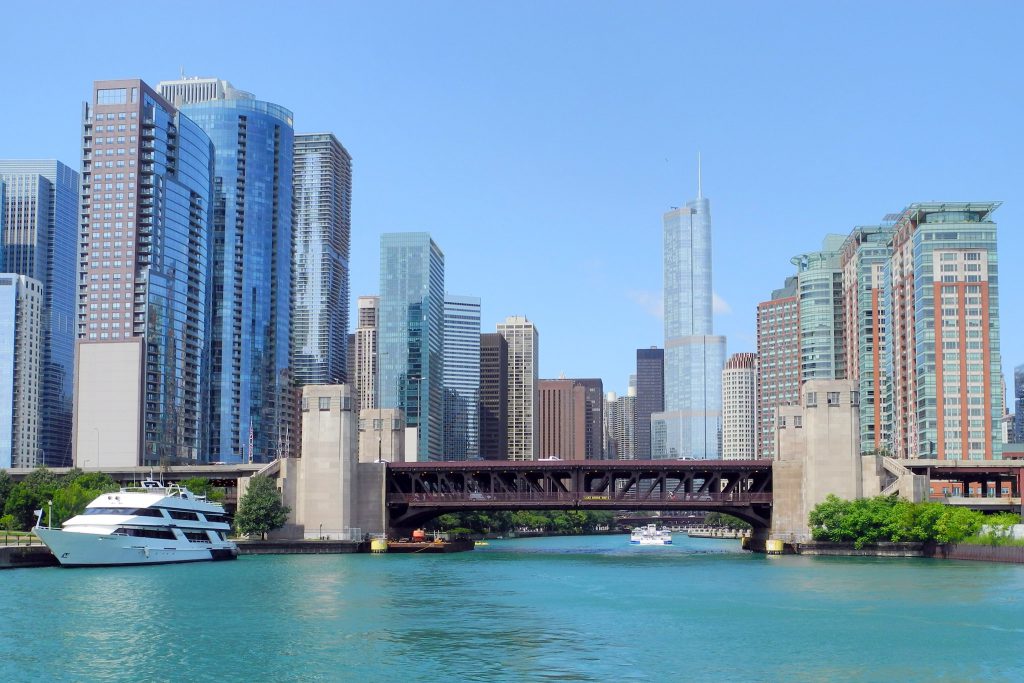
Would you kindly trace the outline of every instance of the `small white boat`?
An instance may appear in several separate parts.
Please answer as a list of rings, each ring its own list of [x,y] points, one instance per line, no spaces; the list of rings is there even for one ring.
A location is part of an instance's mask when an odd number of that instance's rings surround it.
[[[34,532],[50,549],[61,565],[69,567],[156,564],[235,559],[237,555],[237,546],[225,536],[231,530],[223,507],[176,485],[165,486],[157,481],[145,480],[140,487],[121,488],[120,492],[103,494],[91,502],[83,513],[67,520],[60,529],[40,526],[42,515],[39,510]]]
[[[660,528],[655,524],[648,524],[648,525],[636,528],[631,532],[630,541],[630,545],[672,545],[672,534],[670,530]]]

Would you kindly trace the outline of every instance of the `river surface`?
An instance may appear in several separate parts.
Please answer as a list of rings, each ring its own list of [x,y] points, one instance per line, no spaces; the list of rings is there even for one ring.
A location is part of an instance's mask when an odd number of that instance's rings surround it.
[[[0,573],[0,681],[537,681],[786,681],[883,680],[906,681],[1024,680],[1024,566],[918,559],[769,557],[741,552],[736,541],[691,539],[677,533],[674,547],[630,547],[626,535],[500,540],[469,553],[446,555],[394,555],[250,556],[231,562],[128,568],[10,570]]]

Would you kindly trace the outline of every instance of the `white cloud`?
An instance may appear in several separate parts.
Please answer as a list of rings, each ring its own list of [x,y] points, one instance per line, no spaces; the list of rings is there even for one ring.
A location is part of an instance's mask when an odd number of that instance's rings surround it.
[[[717,292],[713,292],[713,313],[720,315],[727,315],[732,313],[732,309],[728,302],[718,295]]]
[[[664,300],[662,291],[638,290],[628,290],[627,295],[630,299],[649,315],[659,319],[664,319]],[[713,299],[712,303],[713,313],[717,315],[728,315],[732,313],[732,309],[728,302],[713,291]]]
[[[643,310],[650,315],[659,319],[664,319],[664,305],[663,294],[660,290],[655,292],[648,290],[627,290],[627,296]]]

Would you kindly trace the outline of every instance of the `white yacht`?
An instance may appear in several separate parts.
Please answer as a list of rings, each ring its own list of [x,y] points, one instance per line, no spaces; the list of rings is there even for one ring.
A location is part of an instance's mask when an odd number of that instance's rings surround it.
[[[121,488],[120,492],[103,494],[91,502],[83,513],[66,521],[60,529],[40,526],[41,513],[33,531],[48,547],[62,565],[67,567],[154,564],[233,559],[237,556],[237,546],[226,537],[230,524],[223,507],[176,485],[165,486],[158,481],[145,480],[140,487]]]
[[[660,528],[655,524],[648,524],[648,525],[635,528],[631,533],[630,540],[630,545],[672,545],[672,531]]]

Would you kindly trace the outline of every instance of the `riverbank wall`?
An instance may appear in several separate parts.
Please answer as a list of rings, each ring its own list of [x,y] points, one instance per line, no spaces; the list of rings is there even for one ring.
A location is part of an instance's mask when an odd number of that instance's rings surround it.
[[[0,546],[0,569],[6,569],[55,566],[59,564],[56,558],[45,545],[26,545],[22,546]]]
[[[886,543],[866,544],[860,549],[854,547],[852,543],[817,542],[786,544],[786,551],[794,554],[815,556],[908,557],[1024,564],[1024,546],[999,546],[964,544],[906,543]]]
[[[934,545],[925,548],[925,557],[944,559],[978,561],[1024,564],[1024,546],[999,546],[964,544],[950,544],[948,545]]]
[[[356,541],[323,540],[235,540],[239,555],[305,554],[351,554],[365,552],[369,552],[369,542]]]

